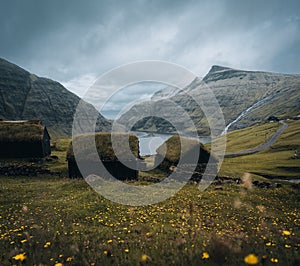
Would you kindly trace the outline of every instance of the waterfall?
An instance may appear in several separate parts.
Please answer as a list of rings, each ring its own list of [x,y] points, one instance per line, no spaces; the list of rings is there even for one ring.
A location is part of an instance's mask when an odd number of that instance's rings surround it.
[[[226,134],[231,126],[234,124],[249,113],[251,110],[259,106],[268,100],[273,96],[271,95],[268,96],[258,101],[245,110],[233,121],[228,124],[223,131],[221,135]]]

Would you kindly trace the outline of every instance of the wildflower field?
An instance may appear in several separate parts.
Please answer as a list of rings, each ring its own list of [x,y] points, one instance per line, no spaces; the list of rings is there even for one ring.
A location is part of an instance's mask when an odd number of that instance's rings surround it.
[[[0,177],[1,198],[0,203],[0,265],[147,265],[189,265],[300,265],[300,238],[299,189],[285,183],[281,188],[261,189],[232,183],[224,185],[222,190],[216,190],[214,184],[202,192],[198,190],[197,185],[188,184],[178,193],[168,200],[156,205],[141,207],[134,207],[119,205],[105,199],[92,190],[83,180],[73,180],[50,176],[41,176],[37,177]]]
[[[116,204],[100,196],[82,179],[73,180],[67,178],[66,153],[70,139],[59,139],[52,152],[59,159],[43,163],[47,168],[62,175],[41,175],[34,177],[12,176],[0,176],[0,265],[53,265],[57,266],[68,265],[296,265],[300,265],[300,230],[299,185],[283,181],[270,181],[256,174],[248,175],[240,185],[233,182],[220,185],[211,184],[205,191],[199,191],[196,184],[188,184],[171,198],[159,204],[141,207],[133,207]],[[300,121],[291,121],[288,128],[271,148],[254,154],[225,159],[221,169],[221,175],[242,178],[246,171],[285,175],[290,178],[296,178],[299,160],[292,158],[294,150],[300,147],[299,129]],[[256,129],[250,128],[248,133],[244,131],[228,133],[228,150],[235,146],[235,150],[243,149],[252,138],[256,139],[254,146],[265,140],[266,132],[274,132],[278,126],[262,125]],[[253,180],[270,182],[272,189],[262,188],[251,185]],[[278,165],[288,165],[292,171],[276,169]],[[274,182],[281,183],[282,186],[275,186]]]

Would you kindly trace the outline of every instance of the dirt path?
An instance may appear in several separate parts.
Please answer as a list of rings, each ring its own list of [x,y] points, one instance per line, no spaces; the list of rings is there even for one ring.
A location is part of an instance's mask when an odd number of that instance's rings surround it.
[[[279,122],[283,125],[263,144],[253,148],[241,151],[233,152],[227,152],[226,151],[225,156],[236,155],[242,155],[249,154],[263,150],[273,145],[278,138],[288,126],[289,125],[282,120]]]

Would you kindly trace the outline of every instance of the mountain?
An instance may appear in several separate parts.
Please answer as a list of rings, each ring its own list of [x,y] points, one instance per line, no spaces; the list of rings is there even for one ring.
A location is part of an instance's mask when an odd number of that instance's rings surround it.
[[[171,89],[170,87],[157,92],[150,101],[141,103],[132,107],[131,109],[120,117],[119,123],[125,124],[139,114],[148,112],[149,116],[142,119],[135,124],[133,130],[146,130],[154,124],[159,132],[168,133],[172,133],[176,130],[164,119],[158,118],[151,114],[164,114],[171,117],[177,116],[185,132],[189,132],[192,129],[187,125],[185,120],[182,116],[182,110],[176,108],[172,102],[183,108],[192,119],[199,134],[204,135],[209,135],[210,133],[207,121],[201,109],[192,98],[201,98],[205,90],[205,86],[209,86],[218,101],[223,113],[226,125],[228,125],[234,121],[244,112],[242,117],[231,125],[230,129],[244,128],[259,122],[266,121],[268,117],[272,115],[283,119],[293,117],[300,114],[300,75],[282,74],[257,71],[251,71],[239,70],[221,66],[212,66],[209,72],[203,79],[197,78],[190,84],[182,90]],[[213,104],[208,101],[206,104]]]
[[[170,86],[167,87],[154,93],[152,97],[151,98],[152,101],[162,100],[163,99],[167,99],[178,94],[179,90],[180,89]]]
[[[0,58],[0,119],[5,120],[41,120],[43,125],[47,126],[51,135],[71,135],[72,130],[73,118],[80,98],[69,91],[58,82],[45,78],[41,78],[5,60]],[[111,123],[99,114],[97,124],[97,131],[107,131]],[[87,121],[90,113],[98,113],[94,107],[90,104],[84,102],[86,113],[82,115],[82,121]],[[84,122],[78,126],[84,127]]]

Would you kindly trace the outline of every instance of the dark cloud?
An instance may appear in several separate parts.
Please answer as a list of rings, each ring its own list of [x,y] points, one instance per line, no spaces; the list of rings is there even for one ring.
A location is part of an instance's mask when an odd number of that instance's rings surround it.
[[[28,0],[0,1],[0,56],[5,58],[41,76],[45,76],[60,81],[73,91],[81,95],[100,74],[114,67],[131,61],[149,59],[166,60],[183,65],[201,76],[208,72],[211,65],[220,64],[237,68],[293,73],[300,73],[299,57],[300,51],[300,1],[258,1],[222,0],[198,1],[149,1],[145,0],[129,1],[100,1],[96,0],[80,1],[54,0],[50,1]]]
[[[112,119],[120,115],[126,111],[135,104],[142,101],[149,100],[155,91],[165,88],[167,85],[161,83],[151,82],[142,82],[144,83],[139,83],[121,88],[118,92],[114,94],[109,98],[107,100],[104,104],[100,112],[108,118]]]

